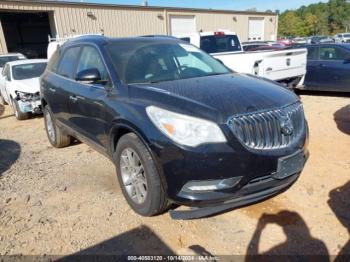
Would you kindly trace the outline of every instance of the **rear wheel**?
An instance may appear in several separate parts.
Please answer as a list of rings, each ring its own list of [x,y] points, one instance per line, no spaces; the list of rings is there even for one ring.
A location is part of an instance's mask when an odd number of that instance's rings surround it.
[[[44,117],[45,127],[48,139],[52,146],[59,148],[65,147],[69,145],[71,142],[71,137],[63,133],[63,132],[59,126],[57,126],[54,118],[50,109],[48,105],[45,105],[43,113],[44,113]]]
[[[22,112],[20,108],[17,100],[16,99],[12,99],[12,105],[15,116],[17,120],[25,120],[29,118],[29,114],[27,113]]]
[[[133,133],[128,133],[120,138],[114,155],[114,159],[116,166],[119,183],[123,193],[128,203],[135,212],[143,216],[152,216],[163,212],[167,208],[168,203],[161,181],[158,171],[150,153],[141,140]]]

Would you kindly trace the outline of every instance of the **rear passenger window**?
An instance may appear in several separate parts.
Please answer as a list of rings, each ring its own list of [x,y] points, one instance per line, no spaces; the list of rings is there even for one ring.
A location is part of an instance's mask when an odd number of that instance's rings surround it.
[[[51,57],[48,63],[47,67],[48,71],[50,71],[56,73],[57,71],[58,61],[59,55],[59,51],[57,51],[59,50],[55,51],[53,55]]]
[[[96,68],[99,72],[102,80],[107,80],[108,82],[108,75],[104,64],[101,57],[96,48],[89,46],[85,46],[82,51],[81,54],[77,67],[76,73],[78,74],[80,72],[85,70],[90,69]]]
[[[206,52],[209,53],[230,52],[235,51],[239,51],[241,50],[241,46],[237,36],[235,35],[224,35],[219,34],[221,35],[207,36],[201,36],[200,44],[200,48]]]
[[[67,49],[63,55],[62,59],[61,59],[57,73],[62,76],[67,77],[73,79],[74,77],[74,69],[79,53],[80,47],[73,47],[68,49]]]
[[[308,52],[307,59],[310,60],[318,60],[318,48],[316,47],[307,47]]]

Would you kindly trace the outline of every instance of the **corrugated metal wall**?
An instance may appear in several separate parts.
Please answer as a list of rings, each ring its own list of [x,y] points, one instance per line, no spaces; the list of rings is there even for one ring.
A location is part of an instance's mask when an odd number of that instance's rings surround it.
[[[195,15],[197,30],[212,31],[219,29],[227,29],[235,31],[240,37],[242,41],[246,41],[248,36],[248,20],[250,16],[255,17],[265,17],[265,39],[270,40],[272,35],[277,35],[276,15],[272,14],[248,14],[229,12],[225,12],[186,10],[181,9],[177,10],[171,9],[149,7],[145,8],[114,6],[101,5],[101,6],[94,5],[76,4],[53,3],[9,1],[0,1],[0,11],[17,11],[21,12],[32,11],[50,11],[50,17],[51,29],[61,37],[68,35],[92,33],[99,33],[103,31],[105,35],[112,36],[129,36],[153,34],[165,34],[169,33],[169,15]],[[0,53],[6,52],[6,46],[2,30],[0,25]],[[88,16],[89,11],[92,15]]]

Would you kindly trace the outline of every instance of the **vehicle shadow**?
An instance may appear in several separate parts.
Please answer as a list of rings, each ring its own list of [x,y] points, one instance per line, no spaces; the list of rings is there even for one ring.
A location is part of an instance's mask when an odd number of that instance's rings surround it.
[[[334,113],[334,119],[337,125],[337,128],[344,133],[350,135],[350,105],[346,105],[348,106],[345,106]]]
[[[15,141],[9,140],[0,139],[0,176],[14,164],[19,157],[21,152],[21,148],[19,144]]]
[[[149,256],[166,255],[175,255],[175,253],[148,227],[144,225],[134,229],[102,242],[96,245],[80,251],[71,255],[62,258],[55,261],[127,261],[129,256],[136,256],[140,255],[144,256],[151,255]],[[130,259],[133,260],[140,260],[138,259]]]
[[[339,92],[323,91],[319,91],[303,90],[295,89],[295,93],[299,95],[304,95],[317,96],[321,96],[338,97],[350,97],[350,92]]]
[[[0,116],[3,115],[3,114],[5,110],[5,109],[4,105],[0,104]]]
[[[256,229],[250,242],[246,253],[247,255],[245,261],[247,262],[260,260],[266,258],[266,261],[281,261],[282,259],[288,261],[330,261],[329,253],[324,242],[312,236],[307,225],[301,216],[295,212],[285,210],[275,214],[263,214],[259,220]],[[281,227],[287,239],[282,243],[274,247],[263,253],[259,253],[259,244],[263,230],[269,224],[275,224]]]
[[[329,193],[329,197],[328,204],[340,222],[347,230],[350,235],[350,202],[349,198],[350,194],[350,181],[344,185],[340,187],[334,189]],[[343,247],[334,261],[350,261],[350,239]]]

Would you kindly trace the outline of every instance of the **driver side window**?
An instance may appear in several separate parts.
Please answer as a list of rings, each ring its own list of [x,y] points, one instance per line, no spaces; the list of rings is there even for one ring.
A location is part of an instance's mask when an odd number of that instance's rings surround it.
[[[107,81],[109,82],[108,74],[102,59],[100,55],[97,50],[93,47],[89,46],[85,46],[82,51],[80,57],[77,67],[76,75],[85,70],[92,69],[96,69],[100,72],[101,80]]]
[[[349,56],[347,52],[340,48],[336,47],[321,47],[320,50],[320,59],[323,60],[344,60],[349,58]]]

